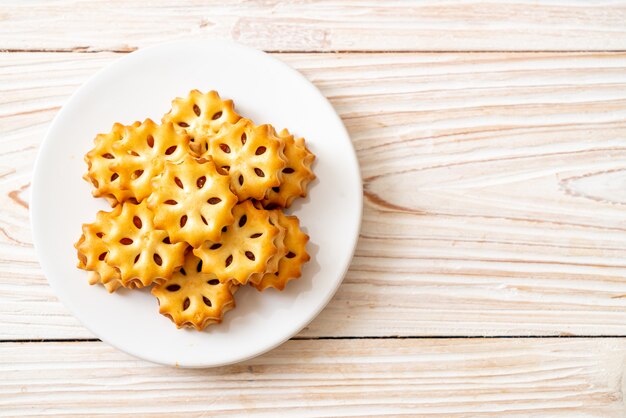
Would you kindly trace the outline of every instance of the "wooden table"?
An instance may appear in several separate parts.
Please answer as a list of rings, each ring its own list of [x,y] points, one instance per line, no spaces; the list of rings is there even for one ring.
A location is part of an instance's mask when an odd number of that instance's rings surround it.
[[[567,0],[557,2],[511,1],[488,3],[469,1],[348,1],[279,3],[274,1],[97,2],[36,0],[25,2],[0,2],[0,416],[131,414],[190,417],[198,415],[319,416],[393,415],[430,416],[626,416],[624,395],[626,359],[626,1],[614,1],[593,5]],[[268,51],[303,73],[331,100],[351,134],[364,177],[365,209],[360,239],[352,267],[334,299],[316,320],[292,340],[262,357],[228,367],[204,370],[171,369],[135,359],[97,340],[57,301],[39,267],[33,250],[28,212],[29,188],[34,159],[49,123],[70,94],[94,72],[128,52],[165,40],[227,38]]]

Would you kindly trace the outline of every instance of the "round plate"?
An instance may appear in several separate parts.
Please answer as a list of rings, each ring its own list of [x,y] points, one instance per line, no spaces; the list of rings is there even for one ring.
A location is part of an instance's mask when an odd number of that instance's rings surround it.
[[[333,296],[347,270],[357,241],[362,211],[362,187],[357,159],[349,137],[340,119],[324,96],[298,72],[263,52],[225,41],[192,41],[164,44],[131,53],[96,74],[72,96],[55,118],[41,147],[35,168],[31,201],[31,216],[35,247],[43,270],[56,294],[83,324],[102,340],[135,356],[159,363],[187,367],[205,367],[229,364],[251,358],[275,347],[299,332],[320,312]],[[210,326],[203,332],[177,328],[170,320],[158,313],[157,301],[148,290],[121,290],[109,295],[102,286],[89,286],[86,272],[76,268],[77,258],[73,245],[81,235],[81,224],[94,221],[97,210],[109,208],[105,201],[91,197],[91,186],[81,177],[87,169],[82,157],[92,147],[95,134],[108,132],[115,121],[127,124],[150,117],[158,122],[176,96],[185,96],[191,89],[217,90],[223,98],[233,99],[239,113],[259,123],[271,123],[279,130],[286,127],[296,135],[304,137],[317,158],[313,168],[318,178],[309,186],[309,197],[297,201],[287,212],[297,215],[310,238],[308,249],[313,259],[304,267],[302,278],[289,283],[284,292],[269,289],[262,293],[246,286],[236,293],[237,307],[226,314],[222,324]]]

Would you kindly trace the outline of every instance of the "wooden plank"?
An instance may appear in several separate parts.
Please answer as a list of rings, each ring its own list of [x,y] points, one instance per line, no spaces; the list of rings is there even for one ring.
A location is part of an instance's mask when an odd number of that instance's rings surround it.
[[[626,195],[623,187],[626,177],[626,54],[608,53],[534,54],[414,54],[280,54],[280,58],[301,71],[327,95],[346,123],[358,153],[365,184],[366,200],[362,233],[353,264],[335,299],[301,336],[472,335],[626,335]],[[0,269],[0,339],[92,337],[56,300],[40,272],[32,249],[27,210],[28,185],[36,149],[51,118],[70,93],[93,72],[118,56],[110,53],[80,54],[0,54]]]
[[[215,38],[230,39],[265,50],[278,51],[389,51],[540,50],[626,50],[626,1],[619,1],[582,3],[574,0],[562,0],[556,3],[525,0],[491,2],[471,1],[395,1],[375,2],[362,0],[300,1],[295,2],[188,0],[183,3],[166,0],[151,1],[149,8],[140,0],[103,2],[64,0],[38,0],[25,2],[0,3],[0,49],[40,51],[127,51],[161,42],[179,39],[200,39]]]
[[[623,417],[626,411],[623,399],[623,381],[626,347],[625,339],[509,339],[393,340],[325,340],[291,341],[263,356],[237,365],[203,370],[169,368],[137,360],[102,343],[60,343],[0,344],[0,415],[37,417],[57,415],[104,416],[208,416],[314,417],[325,416],[393,416],[498,417],[505,416],[528,417]]]

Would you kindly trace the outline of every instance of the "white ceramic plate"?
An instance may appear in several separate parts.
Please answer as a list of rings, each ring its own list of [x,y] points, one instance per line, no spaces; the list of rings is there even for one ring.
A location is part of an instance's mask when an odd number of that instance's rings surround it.
[[[100,71],[75,93],[56,116],[42,145],[35,168],[31,201],[31,215],[35,246],[42,267],[55,293],[96,336],[116,347],[133,355],[155,362],[186,367],[205,367],[223,365],[251,358],[275,347],[299,332],[325,307],[337,289],[348,267],[357,241],[362,211],[362,188],[358,164],[350,139],[340,119],[324,96],[298,72],[262,52],[225,41],[193,41],[165,44],[132,53]],[[307,139],[307,144],[317,157],[314,169],[318,179],[311,184],[308,198],[297,201],[289,211],[299,217],[304,230],[310,235],[309,251],[313,259],[305,266],[301,279],[290,282],[283,293],[271,289],[261,293],[250,287],[243,288],[236,295],[237,308],[226,314],[224,322],[205,331],[178,330],[170,320],[159,314],[156,299],[147,291],[119,291],[111,296],[100,286],[88,286],[86,272],[76,269],[76,253],[73,247],[81,232],[81,224],[93,221],[97,210],[108,208],[104,201],[91,198],[90,185],[81,178],[86,169],[82,156],[92,147],[95,134],[109,131],[114,122],[130,123],[150,117],[157,122],[169,109],[172,98],[185,95],[194,88],[204,91],[215,89],[225,98],[233,99],[239,113],[259,123],[271,123],[278,129],[285,127]]]

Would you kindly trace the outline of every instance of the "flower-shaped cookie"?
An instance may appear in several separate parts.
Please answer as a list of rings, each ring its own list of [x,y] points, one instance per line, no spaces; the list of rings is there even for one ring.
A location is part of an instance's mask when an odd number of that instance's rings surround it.
[[[186,242],[195,248],[199,247],[205,240],[219,242],[222,228],[233,223],[234,219],[232,210],[238,199],[230,190],[228,177],[218,173],[212,159],[196,159],[189,155],[179,164],[167,163],[162,176],[153,180],[154,192],[148,200],[148,205],[155,213],[154,223],[157,227],[167,231],[172,242]]]
[[[85,176],[95,187],[93,194],[97,197],[107,197],[113,205],[129,200],[140,202],[149,196],[152,190],[151,183],[152,178],[160,174],[165,161],[179,161],[189,153],[189,138],[183,133],[179,132],[170,124],[158,125],[147,118],[143,123],[137,122],[127,127],[116,123],[110,133],[98,135],[95,140],[95,147],[86,155],[85,159],[88,165],[88,172]]]
[[[295,138],[285,129],[278,135],[285,141],[284,153],[286,160],[286,167],[282,169],[280,179],[280,186],[273,187],[268,190],[266,197],[261,201],[266,208],[278,207],[288,208],[296,197],[306,197],[308,184],[316,177],[311,170],[311,166],[316,157],[307,149],[303,138]]]
[[[119,273],[115,268],[106,263],[109,252],[109,248],[103,240],[105,234],[107,234],[111,226],[111,220],[119,215],[121,211],[121,206],[117,206],[112,212],[99,211],[96,216],[96,221],[90,224],[84,224],[82,227],[83,234],[79,240],[75,245],[78,255],[78,268],[89,271],[89,284],[101,283],[109,292],[113,292],[120,286]]]
[[[189,154],[189,138],[175,129],[173,125],[169,124],[158,125],[150,119],[146,119],[143,123],[136,122],[125,129],[125,135],[121,140],[113,144],[113,148],[119,156],[111,165],[111,169],[119,175],[121,187],[130,191],[138,203],[152,194],[152,179],[161,174],[165,161],[176,162],[180,161]]]
[[[259,281],[263,274],[267,272],[268,264],[278,251],[275,241],[280,232],[279,228],[271,224],[269,211],[255,208],[251,201],[245,201],[235,206],[233,212],[235,219],[234,224],[224,228],[220,243],[213,243],[208,241],[192,252],[203,261],[202,272],[215,274],[222,283],[232,280],[238,284]]]
[[[283,154],[284,141],[277,136],[273,128],[269,125],[255,126],[250,120],[242,118],[236,124],[222,130],[209,142],[207,152],[203,155],[211,155],[219,168],[228,173],[231,183],[231,188],[241,201],[251,198],[259,200],[263,199],[269,189],[280,185],[279,174],[285,166],[285,158]]]
[[[286,254],[280,259],[277,272],[265,274],[260,282],[254,285],[257,289],[261,291],[269,287],[273,287],[279,290],[283,290],[288,281],[297,278],[301,276],[301,266],[311,259],[306,250],[306,245],[309,239],[308,235],[300,230],[298,217],[292,216],[287,216],[281,211],[276,211],[278,218],[278,223],[286,229],[286,233],[284,242],[286,249]]]
[[[186,255],[184,266],[165,282],[152,288],[152,294],[158,298],[160,313],[172,320],[178,328],[188,326],[193,326],[199,331],[211,324],[221,322],[225,312],[235,307],[235,301],[233,295],[238,287],[231,282],[222,283],[213,275],[200,272],[202,261],[196,257],[191,252]]]
[[[111,166],[116,159],[121,155],[113,148],[113,144],[121,140],[124,134],[126,126],[116,122],[109,133],[103,134],[98,134],[94,140],[94,147],[85,155],[84,159],[88,166],[88,172],[82,177],[95,187],[91,194],[95,197],[105,197],[114,207],[118,202],[122,202],[132,197],[132,193],[128,190],[123,189],[120,183],[120,178],[119,174],[112,170]]]
[[[280,260],[287,254],[287,249],[285,243],[286,232],[287,232],[286,228],[280,224],[279,214],[280,210],[269,210],[269,222],[278,229],[278,233],[274,239],[274,243],[277,248],[277,252],[268,260],[265,272],[257,274],[251,277],[250,281],[252,284],[257,283],[267,274],[269,274],[277,272]],[[261,209],[262,205],[258,202],[254,204],[256,208]]]
[[[127,202],[121,206],[121,210],[117,216],[112,217],[108,232],[102,238],[109,251],[106,262],[119,270],[121,284],[126,287],[141,287],[148,286],[154,282],[159,283],[164,281],[171,276],[175,269],[183,265],[185,251],[188,247],[186,243],[171,243],[165,230],[155,229],[153,222],[154,215],[145,201],[139,204]]]
[[[198,153],[204,152],[210,137],[216,133],[225,125],[233,124],[239,120],[240,116],[235,112],[232,100],[222,100],[217,92],[213,91],[204,94],[197,90],[192,90],[186,98],[177,98],[172,101],[172,110],[161,118],[164,123],[169,122],[182,129],[191,137],[191,148]]]

